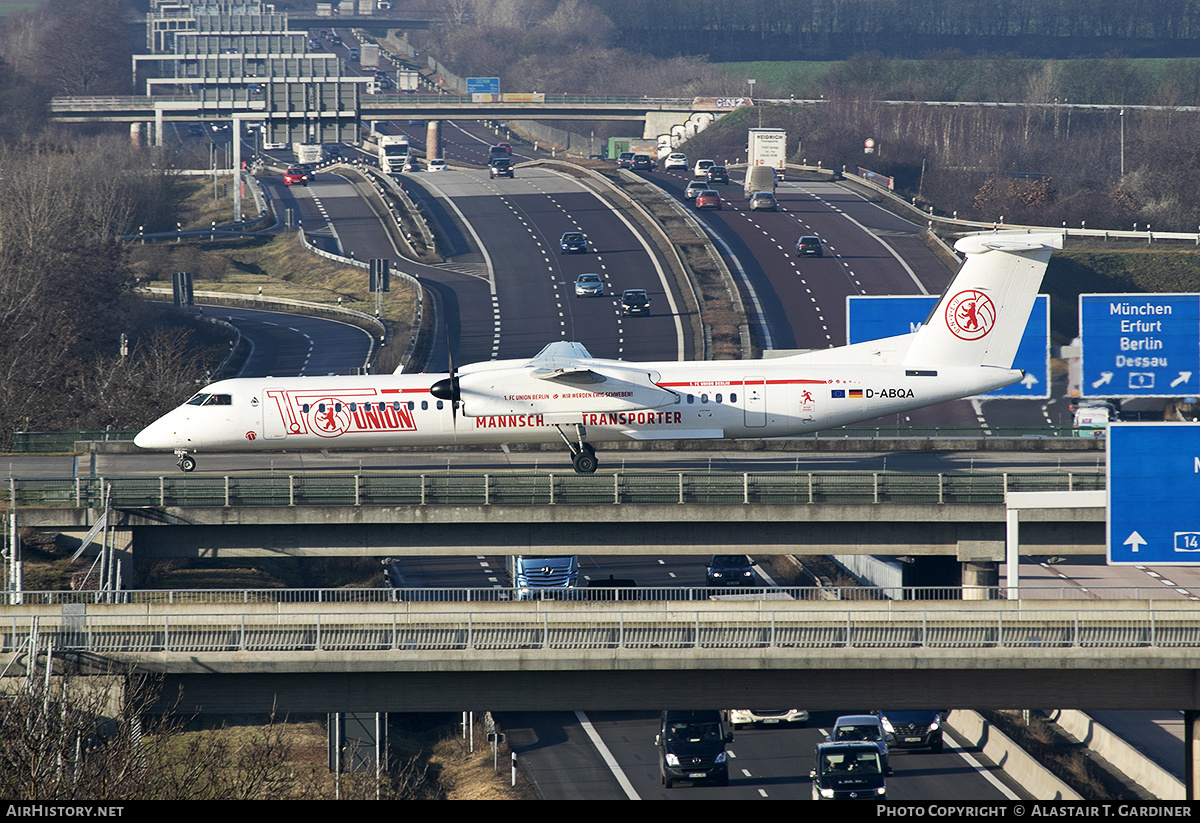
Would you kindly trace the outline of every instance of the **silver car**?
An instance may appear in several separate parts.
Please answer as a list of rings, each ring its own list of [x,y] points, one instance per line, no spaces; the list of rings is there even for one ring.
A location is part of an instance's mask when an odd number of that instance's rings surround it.
[[[760,210],[768,210],[773,211],[777,210],[777,201],[776,197],[772,192],[755,192],[751,197],[749,203],[749,207],[751,211]]]
[[[586,273],[578,276],[575,282],[575,292],[576,296],[603,296],[604,292],[603,280],[599,274],[591,273]]]

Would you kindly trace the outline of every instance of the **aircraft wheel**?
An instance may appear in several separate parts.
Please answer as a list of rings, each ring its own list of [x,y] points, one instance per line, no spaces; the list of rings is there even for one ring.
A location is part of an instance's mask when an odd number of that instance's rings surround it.
[[[185,455],[180,459],[178,464],[180,469],[186,473],[194,471],[197,464],[195,459],[191,456]]]
[[[589,451],[585,450],[580,452],[573,457],[573,466],[576,473],[583,474],[590,474],[596,471],[598,464],[594,451]]]
[[[586,442],[580,445],[583,451],[589,454],[594,458],[596,453],[593,445]]]

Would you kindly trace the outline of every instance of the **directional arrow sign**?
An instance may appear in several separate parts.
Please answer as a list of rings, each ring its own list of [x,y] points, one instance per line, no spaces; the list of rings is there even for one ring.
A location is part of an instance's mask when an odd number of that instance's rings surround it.
[[[1179,565],[1200,565],[1200,451],[1200,423],[1132,423],[1112,422],[1108,434],[1108,564]]]
[[[1200,387],[1192,376],[1200,373],[1200,294],[1080,294],[1079,299],[1080,336],[1082,347],[1082,389],[1086,397],[1160,397],[1199,393]]]
[[[939,297],[924,295],[890,296],[868,296],[852,295],[847,297],[847,342],[851,344],[909,333],[916,330],[929,315],[937,303]],[[1026,379],[980,396],[989,399],[1036,399],[1049,397],[1050,376],[1049,341],[1049,297],[1041,294],[1036,300],[1012,366],[1026,371]]]

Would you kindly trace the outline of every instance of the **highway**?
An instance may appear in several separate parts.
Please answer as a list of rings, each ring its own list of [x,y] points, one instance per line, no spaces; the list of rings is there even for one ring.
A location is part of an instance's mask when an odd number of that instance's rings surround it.
[[[599,198],[560,175],[518,169],[517,179],[490,181],[478,170],[406,176],[405,187],[425,204],[439,203],[453,254],[445,267],[420,267],[405,261],[404,268],[435,282],[447,305],[445,321],[456,349],[456,362],[530,355],[551,339],[581,339],[597,356],[671,359],[691,356],[691,351],[674,346],[670,317],[637,318],[637,334],[627,334],[610,301],[574,298],[568,285],[580,271],[596,271],[605,275],[611,294],[627,287],[654,287],[655,265],[630,228]],[[896,224],[896,218],[835,186],[788,182],[779,189],[784,211],[777,215],[746,213],[735,183],[726,210],[703,218],[739,259],[761,296],[775,348],[818,348],[844,343],[846,294],[939,292],[952,274],[915,240],[916,226]],[[362,208],[352,187],[335,175],[318,174],[310,188],[282,193],[293,201],[307,230],[343,253],[353,251],[358,259],[396,255],[373,214]],[[808,796],[807,774],[813,739],[793,730],[754,730],[739,734],[741,778],[735,778],[731,797],[761,796],[765,787],[781,796]],[[653,762],[654,718],[602,717],[602,738],[613,738],[641,796],[658,796],[657,773],[645,764]],[[408,455],[265,455],[272,469],[408,463]],[[502,557],[452,564],[414,565],[404,573],[412,580],[447,586],[447,575],[479,573],[481,560],[502,569]],[[915,774],[897,782],[892,795],[900,799],[905,783],[920,797],[983,797],[986,788],[954,788],[933,777],[928,784]],[[458,453],[425,457],[430,466],[473,464],[483,460],[559,462],[556,454],[483,456]],[[811,232],[826,238],[830,257],[797,262],[790,251],[797,235]],[[566,230],[585,230],[598,252],[566,258],[557,255],[556,238]],[[651,580],[651,568],[675,581],[702,573],[702,557],[688,562],[656,563],[638,571],[639,579]],[[483,139],[448,127],[442,140],[453,168],[457,151],[479,153]],[[970,403],[925,412],[942,424],[975,425],[980,419]],[[846,466],[845,456],[788,454],[767,457],[777,464],[826,463]],[[97,456],[94,471],[111,472],[108,461],[128,460],[148,468],[162,456]],[[716,454],[682,457],[688,462],[753,460],[759,456]],[[628,570],[588,557],[588,573],[621,575]],[[895,464],[899,455],[853,456],[855,464]],[[552,737],[539,723],[531,729],[541,750]],[[205,471],[221,471],[225,457],[214,455],[205,461]],[[971,463],[977,457],[961,455],[920,458]],[[688,177],[664,175],[666,184],[681,190]],[[663,287],[654,290],[655,309],[666,303]],[[780,744],[789,749],[793,740],[800,741],[793,754],[779,757]],[[1095,465],[1095,453],[1066,458]],[[952,773],[963,768],[959,760],[940,767]],[[284,374],[283,366],[267,365],[266,373]],[[761,755],[751,743],[768,741]],[[639,452],[621,460],[645,460]]]

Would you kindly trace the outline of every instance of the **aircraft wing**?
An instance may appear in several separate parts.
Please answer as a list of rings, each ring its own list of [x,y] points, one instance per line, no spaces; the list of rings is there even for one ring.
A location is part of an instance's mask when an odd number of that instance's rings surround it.
[[[545,415],[557,420],[583,413],[613,413],[664,407],[678,402],[678,394],[657,385],[658,373],[623,361],[594,359],[580,343],[562,341],[550,344],[526,363],[462,374],[460,380],[463,414],[474,417],[500,415]]]

